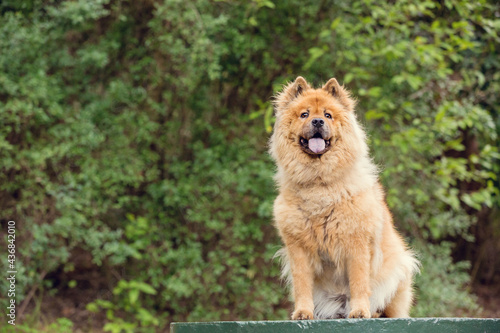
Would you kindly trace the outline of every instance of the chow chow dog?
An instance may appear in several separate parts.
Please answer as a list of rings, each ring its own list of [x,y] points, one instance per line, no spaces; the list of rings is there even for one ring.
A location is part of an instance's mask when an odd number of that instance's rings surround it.
[[[418,270],[418,262],[394,227],[391,214],[386,204],[383,189],[378,180],[377,169],[370,158],[364,131],[358,123],[354,112],[355,102],[348,91],[332,77],[321,89],[313,89],[303,77],[299,77],[284,88],[274,99],[276,120],[270,142],[270,153],[277,165],[276,181],[279,189],[279,194],[274,203],[274,215],[275,223],[285,247],[278,252],[283,264],[283,276],[292,287],[295,306],[291,319],[314,319],[392,317],[408,317],[412,299],[412,277]]]

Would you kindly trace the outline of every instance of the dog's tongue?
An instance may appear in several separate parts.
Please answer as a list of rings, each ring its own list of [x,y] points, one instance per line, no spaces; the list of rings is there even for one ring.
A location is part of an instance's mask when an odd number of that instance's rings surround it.
[[[315,153],[317,153],[317,154],[321,152],[325,149],[325,142],[323,139],[319,138],[310,138],[308,142],[309,149]]]

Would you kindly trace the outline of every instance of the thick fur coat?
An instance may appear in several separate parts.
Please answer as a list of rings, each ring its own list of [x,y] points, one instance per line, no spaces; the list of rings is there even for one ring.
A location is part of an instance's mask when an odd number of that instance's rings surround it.
[[[275,98],[276,121],[270,143],[270,152],[277,165],[276,181],[279,188],[279,194],[274,204],[275,223],[285,246],[278,254],[283,261],[283,274],[292,287],[295,306],[292,319],[366,318],[383,316],[390,317],[408,317],[412,299],[412,277],[418,269],[418,262],[394,227],[391,214],[386,204],[384,192],[378,180],[377,169],[370,159],[364,131],[357,122],[354,111],[355,103],[347,90],[340,86],[335,79],[331,79],[320,89],[313,89],[301,76],[289,84]]]

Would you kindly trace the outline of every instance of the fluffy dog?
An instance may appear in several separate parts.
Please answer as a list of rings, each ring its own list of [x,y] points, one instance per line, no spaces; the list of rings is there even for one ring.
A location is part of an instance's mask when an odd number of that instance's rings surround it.
[[[270,143],[270,152],[277,165],[276,179],[279,189],[279,194],[274,204],[275,223],[285,246],[278,254],[283,260],[283,275],[292,286],[295,305],[292,319],[366,318],[383,316],[390,317],[408,317],[412,299],[412,277],[418,270],[418,262],[395,229],[390,212],[385,202],[384,192],[378,180],[377,170],[370,158],[364,132],[358,123],[354,111],[355,103],[348,91],[339,85],[333,77],[320,89],[314,89],[300,76],[293,82],[289,84],[275,98],[276,121]]]

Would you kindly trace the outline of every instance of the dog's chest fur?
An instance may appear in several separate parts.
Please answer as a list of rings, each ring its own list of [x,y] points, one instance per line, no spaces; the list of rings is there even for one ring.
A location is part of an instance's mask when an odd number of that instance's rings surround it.
[[[305,191],[295,192],[294,199],[289,202],[292,213],[287,220],[287,225],[279,228],[306,248],[317,268],[321,271],[323,267],[335,265],[338,269],[343,267],[347,255],[354,250],[353,244],[363,241],[370,242],[369,236],[372,232],[373,225],[364,218],[370,211],[366,204],[366,193],[362,192],[352,195],[339,195],[331,192],[330,188],[325,188],[321,191]],[[361,205],[362,201],[366,205]]]

